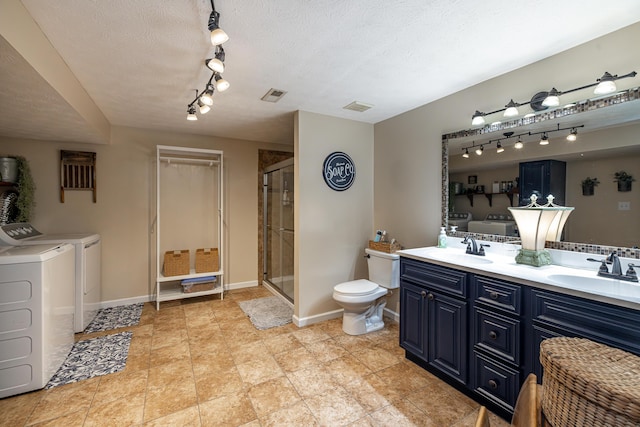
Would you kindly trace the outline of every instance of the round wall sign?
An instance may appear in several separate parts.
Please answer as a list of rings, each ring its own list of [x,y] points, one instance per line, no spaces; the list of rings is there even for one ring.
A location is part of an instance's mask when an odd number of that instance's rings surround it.
[[[330,188],[336,191],[343,191],[348,189],[353,184],[355,177],[355,166],[353,161],[346,153],[340,152],[332,152],[325,160],[323,166],[323,176],[326,183]]]

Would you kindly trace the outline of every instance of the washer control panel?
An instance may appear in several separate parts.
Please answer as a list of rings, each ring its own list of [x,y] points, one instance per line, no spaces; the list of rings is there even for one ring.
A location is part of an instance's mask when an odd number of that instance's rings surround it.
[[[39,236],[42,234],[29,223],[13,223],[0,226],[0,246],[17,246],[21,245],[21,241],[31,238]]]

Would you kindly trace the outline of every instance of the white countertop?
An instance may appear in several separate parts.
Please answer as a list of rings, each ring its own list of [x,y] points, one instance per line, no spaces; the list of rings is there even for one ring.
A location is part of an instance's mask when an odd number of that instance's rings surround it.
[[[448,237],[448,248],[427,247],[401,250],[396,252],[401,256],[470,272],[503,279],[537,288],[545,289],[589,299],[640,310],[640,283],[600,277],[596,275],[601,264],[585,260],[589,258],[603,259],[605,255],[599,255],[549,250],[552,255],[553,265],[537,267],[515,263],[515,257],[520,245],[483,242],[490,244],[484,257],[465,254],[466,246],[460,243],[461,239]],[[622,272],[626,272],[628,263],[640,264],[640,260],[621,258]]]

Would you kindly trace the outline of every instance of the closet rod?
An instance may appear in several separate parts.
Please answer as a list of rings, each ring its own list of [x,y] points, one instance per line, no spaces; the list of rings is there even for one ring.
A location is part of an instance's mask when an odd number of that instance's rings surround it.
[[[205,164],[209,164],[209,166],[220,164],[220,160],[204,159],[191,158],[171,157],[160,157],[160,160],[169,163],[175,162],[176,163],[187,163],[198,164],[200,163]]]

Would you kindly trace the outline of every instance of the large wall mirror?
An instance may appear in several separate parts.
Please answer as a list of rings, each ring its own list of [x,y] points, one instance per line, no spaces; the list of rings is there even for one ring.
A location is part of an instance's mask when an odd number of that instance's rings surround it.
[[[640,135],[640,94],[637,87],[596,99],[577,101],[573,105],[511,121],[505,121],[443,135],[442,224],[448,224],[449,212],[472,213],[473,220],[483,221],[490,214],[508,214],[508,206],[518,206],[520,199],[518,192],[511,190],[519,180],[519,165],[523,162],[550,160],[565,162],[566,168],[564,205],[576,207],[566,225],[563,241],[586,247],[580,244],[612,246],[629,250],[640,247]],[[621,192],[614,181],[614,173],[623,170],[636,178],[631,191]],[[581,182],[588,177],[599,179],[592,195],[583,195]],[[543,131],[548,131],[549,145],[539,145]],[[566,139],[573,129],[577,132],[577,139],[572,142]],[[519,137],[524,144],[521,149],[513,148]],[[474,153],[482,145],[482,155]],[[505,150],[497,153],[498,144]],[[469,154],[468,158],[462,157],[466,150]],[[493,240],[510,240],[506,237]]]

